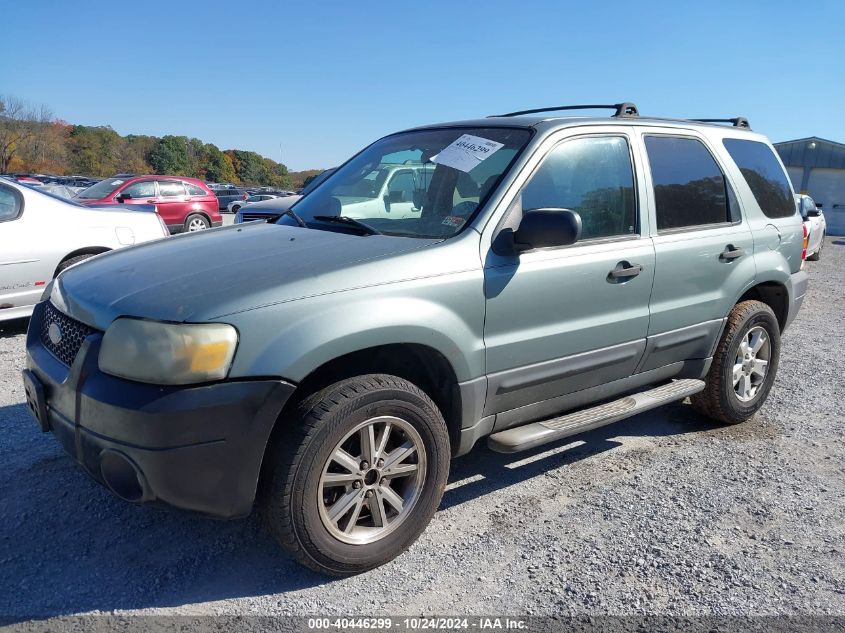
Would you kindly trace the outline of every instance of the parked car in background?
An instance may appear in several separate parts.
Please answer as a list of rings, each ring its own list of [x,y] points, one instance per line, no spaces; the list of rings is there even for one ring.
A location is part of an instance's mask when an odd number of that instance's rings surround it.
[[[213,192],[217,199],[218,209],[222,211],[227,209],[228,205],[232,202],[236,201],[245,202],[250,195],[243,189],[231,187],[229,188],[219,188],[214,190]]]
[[[639,116],[635,105],[622,102],[611,117],[556,116],[549,108],[413,129],[383,137],[358,153],[275,223],[250,223],[182,240],[166,240],[81,264],[61,275],[34,312],[27,339],[26,398],[41,430],[51,431],[87,472],[124,500],[169,506],[223,518],[244,517],[258,503],[270,532],[298,561],[323,573],[346,576],[384,564],[412,545],[441,503],[452,457],[465,454],[482,438],[493,451],[516,454],[689,397],[698,413],[722,424],[741,424],[763,407],[779,369],[781,335],[800,311],[809,279],[802,267],[802,226],[787,173],[768,139],[737,117],[731,126]],[[56,359],[49,331],[59,322],[88,337]],[[400,188],[388,186],[404,170]]]
[[[825,218],[822,209],[818,207],[814,201],[809,195],[801,194],[796,194],[795,198],[803,221],[807,231],[807,236],[806,259],[813,261],[819,261],[823,246],[827,228]]]
[[[39,189],[31,188],[6,179],[0,179],[0,300],[0,320],[28,316],[49,282],[62,271],[74,264],[98,254],[166,236],[168,231],[152,205],[102,208],[89,208],[73,201],[55,197]]]
[[[21,184],[32,187],[40,187],[44,186],[44,182],[34,177],[25,175],[21,175],[14,178],[16,181]]]
[[[251,204],[247,207],[241,207],[236,216],[234,222],[236,224],[255,221],[270,221],[276,218],[289,209],[304,196],[312,191],[323,182],[334,172],[335,167],[324,171],[315,178],[297,194],[293,194]]]
[[[262,201],[275,199],[281,196],[277,194],[259,193],[261,194],[257,194],[249,195],[246,200],[242,200],[238,199],[231,202],[227,205],[227,211],[230,213],[237,213],[242,206]]]
[[[167,226],[171,233],[192,232],[222,225],[222,220],[217,207],[217,199],[208,187],[201,180],[177,176],[155,175],[122,177],[118,176],[105,179],[78,194],[74,200],[89,206],[97,206],[119,204],[133,205],[140,204],[153,204]]]

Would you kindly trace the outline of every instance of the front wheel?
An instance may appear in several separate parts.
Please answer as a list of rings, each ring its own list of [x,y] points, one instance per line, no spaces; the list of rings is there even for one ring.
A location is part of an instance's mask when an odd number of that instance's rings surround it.
[[[692,404],[705,415],[728,424],[740,423],[749,418],[762,407],[774,381],[778,367],[780,347],[780,328],[772,309],[764,303],[754,300],[738,303],[730,313],[707,375],[705,390],[691,397]]]
[[[449,471],[450,449],[448,432],[440,411],[427,395],[411,383],[394,376],[375,374],[340,381],[306,398],[269,447],[260,503],[271,534],[301,563],[320,572],[340,576],[356,574],[384,564],[406,550],[427,526],[442,497]]]

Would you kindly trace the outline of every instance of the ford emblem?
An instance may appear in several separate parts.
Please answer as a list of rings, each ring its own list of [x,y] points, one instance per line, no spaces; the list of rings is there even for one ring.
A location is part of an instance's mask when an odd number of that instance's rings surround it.
[[[57,346],[61,343],[63,335],[60,327],[56,322],[51,323],[48,329],[48,337],[51,343]]]

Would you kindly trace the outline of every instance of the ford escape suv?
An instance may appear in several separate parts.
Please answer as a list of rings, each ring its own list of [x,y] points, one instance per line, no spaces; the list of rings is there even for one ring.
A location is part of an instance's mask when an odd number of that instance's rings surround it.
[[[611,117],[562,117],[554,108],[416,128],[382,138],[353,157],[273,223],[244,224],[124,249],[72,267],[53,282],[36,308],[27,337],[26,398],[42,431],[50,431],[87,472],[121,498],[227,518],[248,515],[256,501],[274,537],[303,564],[329,574],[346,575],[375,567],[398,555],[418,537],[439,505],[452,457],[466,453],[483,437],[492,450],[517,453],[689,396],[694,407],[724,424],[742,423],[763,406],[778,370],[781,334],[797,314],[808,283],[802,268],[802,228],[789,179],[770,142],[741,119],[710,122],[639,117],[634,104],[617,104]],[[396,166],[411,172],[406,193],[420,213],[393,213],[398,197],[362,204],[349,191],[364,190]]]

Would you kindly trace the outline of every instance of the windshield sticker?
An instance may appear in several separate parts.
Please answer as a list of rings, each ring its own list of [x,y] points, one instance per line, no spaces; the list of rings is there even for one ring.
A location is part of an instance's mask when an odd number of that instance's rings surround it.
[[[113,186],[117,186],[122,184],[125,182],[122,180],[115,180],[110,184]]]
[[[467,173],[505,145],[501,143],[468,134],[464,134],[438,154],[431,158],[432,162],[454,168]]]
[[[462,226],[465,221],[465,219],[461,217],[457,216],[447,216],[443,218],[442,223],[444,225],[456,228]]]

